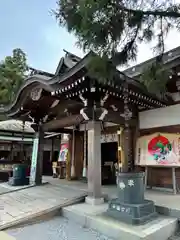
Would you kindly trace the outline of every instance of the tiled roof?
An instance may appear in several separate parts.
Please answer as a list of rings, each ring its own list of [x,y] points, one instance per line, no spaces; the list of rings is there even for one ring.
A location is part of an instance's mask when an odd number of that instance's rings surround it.
[[[23,132],[23,122],[19,120],[8,120],[6,121],[1,121],[0,124],[0,130],[8,131],[17,132]],[[24,132],[29,133],[34,133],[34,131],[32,127],[31,126],[31,122],[25,122],[24,128]]]
[[[126,69],[122,72],[125,74],[130,77],[136,77],[140,75],[144,70],[147,67],[154,62],[155,62],[156,58],[155,56],[154,58],[148,59],[148,60],[134,66]],[[167,64],[177,59],[180,59],[180,47],[179,47],[172,49],[164,53],[163,58],[163,63],[166,64]]]

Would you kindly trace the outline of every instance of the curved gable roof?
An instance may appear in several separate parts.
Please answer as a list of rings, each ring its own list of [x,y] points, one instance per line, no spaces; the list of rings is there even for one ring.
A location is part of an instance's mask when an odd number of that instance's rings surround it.
[[[0,110],[1,114],[2,112],[5,113],[9,111],[10,109],[14,108],[19,101],[20,100],[24,97],[22,96],[26,97],[25,95],[36,86],[40,86],[44,89],[50,92],[54,89],[48,83],[51,78],[47,78],[47,77],[40,75],[35,75],[33,76],[28,77],[19,90],[13,103],[8,106],[1,108]]]
[[[65,50],[63,51],[66,53],[65,56],[60,59],[58,66],[55,73],[56,77],[58,75],[64,74],[67,71],[73,67],[80,61],[82,61],[80,60],[82,59],[77,56]]]
[[[51,92],[56,88],[56,84],[57,84],[61,81],[61,77],[67,76],[65,75],[70,72],[72,68],[73,70],[75,66],[79,63],[81,59],[74,55],[66,51],[66,53],[65,57],[61,58],[61,59],[58,66],[56,71],[57,75],[53,75],[53,77],[47,76],[47,74],[42,74],[45,72],[39,71],[35,71],[36,74],[28,77],[29,78],[26,78],[23,84],[19,90],[14,101],[11,105],[5,107],[1,107],[0,109],[0,113],[7,113],[16,107],[21,99],[23,104],[23,96],[26,97],[25,95],[34,88],[34,87],[39,86],[47,91]],[[86,54],[85,59],[87,56]]]
[[[19,90],[19,91],[15,100],[11,105],[5,108],[1,109],[0,110],[1,113],[6,113],[10,111],[15,107],[17,107],[19,100],[23,99],[23,96],[25,96],[27,92],[34,88],[36,86],[40,86],[44,89],[50,92],[52,92],[57,89],[57,86],[62,83],[75,74],[85,68],[86,68],[92,56],[96,56],[95,55],[91,50],[85,57],[81,59],[74,55],[67,52],[64,58],[61,58],[56,72],[58,71],[60,72],[65,66],[66,68],[63,74],[56,74],[53,78],[41,75],[35,75],[28,78],[27,79]],[[151,95],[147,90],[144,85],[143,85],[138,81],[125,75],[124,73],[120,72],[117,70],[118,75],[119,74],[120,78],[120,82],[126,80],[128,84],[133,85],[140,89],[145,93],[148,95]]]

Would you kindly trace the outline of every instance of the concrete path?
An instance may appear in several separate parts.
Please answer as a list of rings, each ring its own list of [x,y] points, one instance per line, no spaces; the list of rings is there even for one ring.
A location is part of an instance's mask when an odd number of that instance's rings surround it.
[[[47,185],[37,186],[32,188],[24,189],[23,190],[0,195],[0,230],[5,229],[12,226],[44,214],[45,215],[62,207],[73,203],[74,202],[84,198],[87,194],[85,192],[77,189],[75,190],[64,188],[60,186],[56,186],[49,184],[45,184]]]

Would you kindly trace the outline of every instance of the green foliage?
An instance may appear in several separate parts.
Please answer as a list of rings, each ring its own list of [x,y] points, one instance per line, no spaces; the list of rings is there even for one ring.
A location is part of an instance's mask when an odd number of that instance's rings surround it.
[[[25,77],[25,74],[28,69],[28,67],[26,61],[26,56],[24,52],[20,49],[14,49],[12,55],[13,56],[6,56],[4,60],[0,62],[0,103],[3,104],[8,104],[12,102],[16,95]]]
[[[143,82],[150,92],[160,94],[166,90],[165,87],[168,79],[167,72],[162,70],[161,62],[164,51],[164,40],[170,29],[175,28],[179,29],[180,23],[180,4],[173,4],[171,0],[98,0],[57,0],[57,9],[52,12],[60,25],[67,28],[68,32],[72,33],[77,37],[79,46],[85,51],[93,50],[99,57],[93,57],[89,69],[99,81],[108,81],[112,82],[116,79],[113,73],[115,67],[126,63],[131,60],[135,61],[138,53],[138,47],[141,43],[155,41],[154,51],[159,56],[158,61],[145,71],[141,77],[140,81]]]
[[[138,44],[144,42],[148,42],[154,39],[156,43],[155,49],[158,54],[162,54],[164,51],[164,39],[169,30],[174,27],[179,28],[180,18],[180,4],[172,4],[172,0],[145,0],[103,0],[99,1],[95,0],[57,0],[57,9],[53,12],[55,15],[60,25],[66,27],[68,31],[74,34],[78,39],[79,45],[86,51],[92,50],[100,56],[105,56],[112,61],[115,66],[127,63],[130,60],[136,60],[138,49]]]
[[[113,84],[115,82],[116,78],[116,68],[109,60],[106,56],[98,57],[100,56],[92,56],[92,57],[89,63],[88,67],[89,75],[92,76],[96,79],[101,83],[109,83]]]
[[[166,86],[169,79],[170,71],[166,70],[163,68],[163,64],[160,62],[156,62],[146,68],[145,68],[139,80],[145,85],[149,92],[158,95],[156,96],[160,96],[165,93],[166,93]]]

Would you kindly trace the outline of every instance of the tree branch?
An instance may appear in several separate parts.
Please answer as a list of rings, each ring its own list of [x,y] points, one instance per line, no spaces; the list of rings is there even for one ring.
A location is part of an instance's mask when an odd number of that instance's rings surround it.
[[[142,10],[136,10],[127,8],[122,6],[118,6],[119,9],[129,13],[138,14],[145,16],[151,16],[149,15],[156,17],[163,17],[176,18],[180,18],[180,13],[178,12],[173,11],[169,11],[168,9],[163,11],[159,10],[153,10],[155,11],[149,10],[146,11]]]

